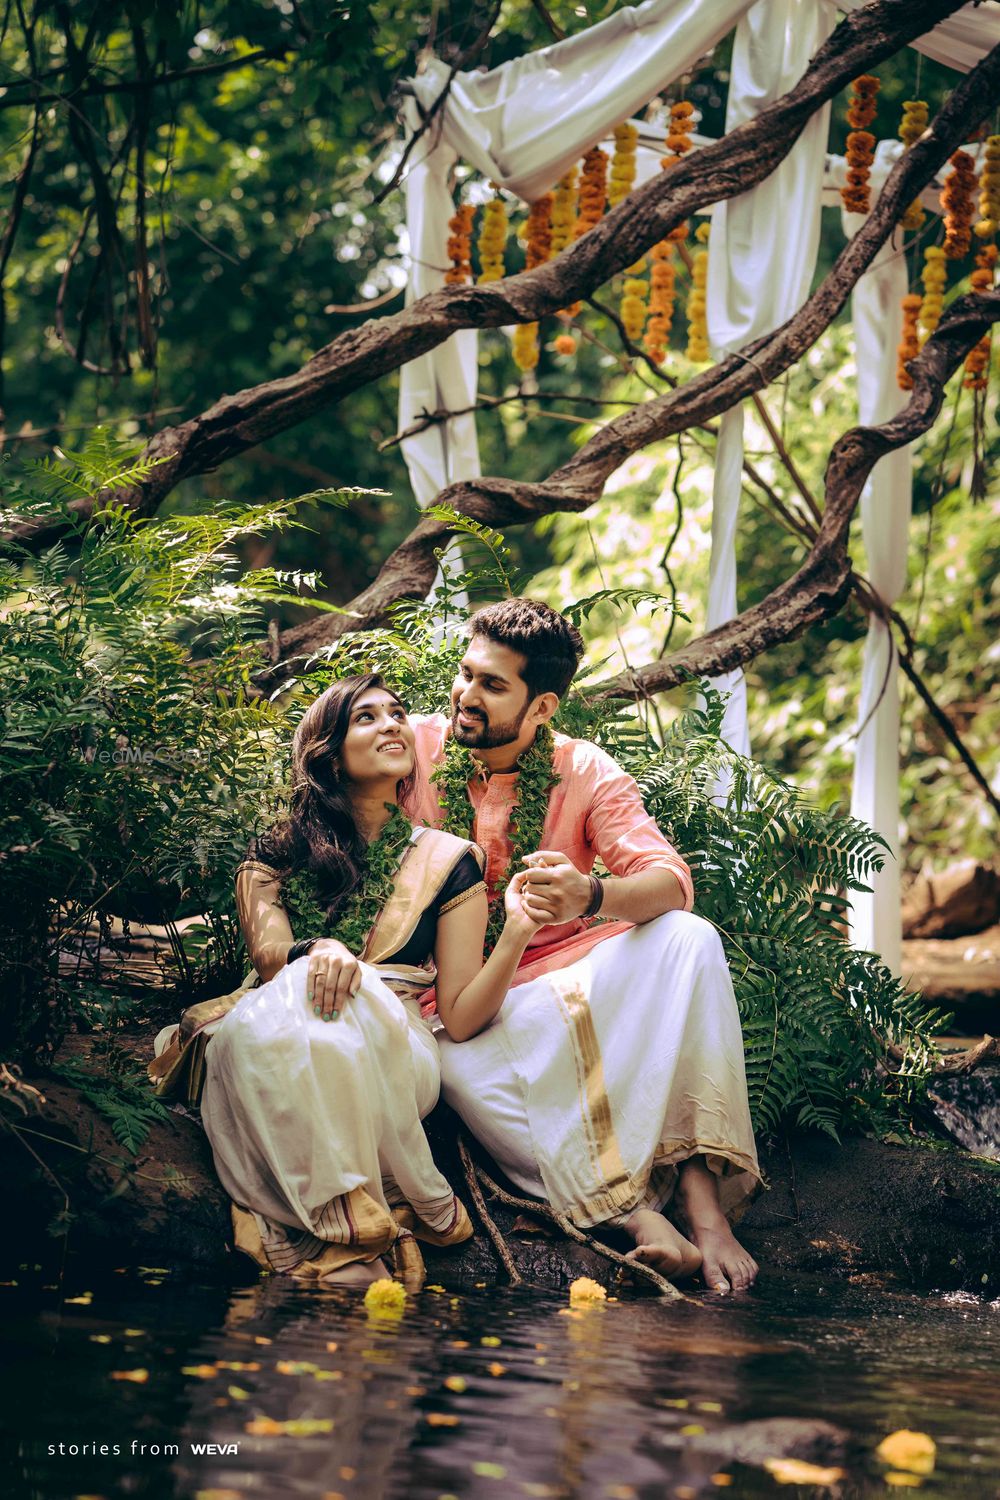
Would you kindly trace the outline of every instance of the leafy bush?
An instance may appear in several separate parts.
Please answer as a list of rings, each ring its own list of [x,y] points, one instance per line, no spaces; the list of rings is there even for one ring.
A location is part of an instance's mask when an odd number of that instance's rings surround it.
[[[52,1052],[69,1021],[75,982],[94,972],[80,949],[87,932],[109,941],[111,917],[169,923],[189,997],[236,982],[243,965],[233,907],[232,871],[252,831],[278,793],[290,728],[289,716],[252,691],[251,673],[265,660],[266,605],[311,581],[267,568],[243,572],[237,548],[243,539],[292,525],[297,501],[250,509],[222,502],[203,514],[142,521],[113,498],[150,469],[100,429],[82,452],[4,474],[4,521],[66,509],[78,495],[97,496],[98,511],[36,560],[15,550],[0,566],[3,650],[0,656],[0,947],[4,954],[5,1003],[0,1021],[0,1057]],[[200,930],[184,938],[176,922],[186,913],[208,915]]]

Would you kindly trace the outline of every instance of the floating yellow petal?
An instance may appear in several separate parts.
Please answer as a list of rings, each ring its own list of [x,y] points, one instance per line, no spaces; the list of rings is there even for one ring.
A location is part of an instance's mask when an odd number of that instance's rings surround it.
[[[791,1458],[772,1458],[764,1460],[764,1466],[777,1482],[783,1484],[802,1484],[833,1485],[845,1477],[845,1470],[839,1467],[822,1467],[803,1461]]]
[[[606,1300],[607,1294],[604,1287],[590,1278],[580,1277],[573,1281],[569,1289],[569,1298],[571,1306],[590,1306],[602,1303]]]
[[[919,1475],[928,1475],[934,1470],[936,1455],[935,1441],[926,1433],[902,1428],[890,1434],[877,1446],[876,1455],[881,1461],[895,1469]]]

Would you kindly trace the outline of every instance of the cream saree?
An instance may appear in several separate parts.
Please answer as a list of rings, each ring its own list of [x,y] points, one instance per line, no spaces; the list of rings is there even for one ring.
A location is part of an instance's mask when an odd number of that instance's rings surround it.
[[[441,1244],[457,1243],[473,1234],[466,1212],[434,1164],[421,1122],[437,1101],[440,1078],[437,1045],[415,998],[434,981],[432,971],[385,962],[401,949],[463,855],[475,846],[438,831],[416,829],[399,869],[395,890],[368,936],[362,955],[362,985],[334,1023],[316,1017],[306,999],[308,956],[286,966],[269,982],[190,1009],[153,1064],[160,1091],[179,1086],[189,1099],[201,1084],[201,1111],[220,1179],[236,1206],[236,1245],[276,1270],[321,1275],[353,1260],[372,1260],[390,1249],[411,1222],[417,1235]]]

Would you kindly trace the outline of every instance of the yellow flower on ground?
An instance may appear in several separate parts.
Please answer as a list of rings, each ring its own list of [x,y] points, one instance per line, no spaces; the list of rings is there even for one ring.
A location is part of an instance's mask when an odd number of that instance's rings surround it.
[[[399,1282],[386,1278],[381,1278],[371,1283],[365,1292],[364,1303],[369,1313],[386,1316],[395,1316],[401,1314],[406,1305],[406,1293],[404,1288]]]
[[[894,1469],[920,1475],[928,1475],[934,1470],[936,1455],[936,1443],[927,1433],[902,1428],[890,1434],[879,1445],[875,1453],[880,1460]]]
[[[590,1278],[580,1277],[573,1281],[569,1289],[569,1300],[571,1306],[592,1306],[605,1302],[607,1295],[605,1288]]]

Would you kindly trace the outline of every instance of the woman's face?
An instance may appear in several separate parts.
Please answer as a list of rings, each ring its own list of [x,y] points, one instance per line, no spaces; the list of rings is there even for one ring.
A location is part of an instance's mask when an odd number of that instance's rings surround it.
[[[359,695],[352,706],[347,732],[341,745],[338,757],[341,775],[352,784],[363,787],[382,782],[390,783],[394,792],[396,782],[413,772],[415,736],[403,706],[385,688],[374,688]]]

